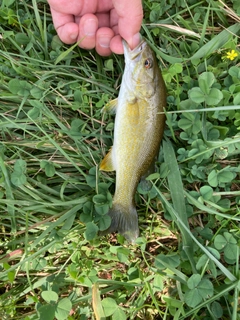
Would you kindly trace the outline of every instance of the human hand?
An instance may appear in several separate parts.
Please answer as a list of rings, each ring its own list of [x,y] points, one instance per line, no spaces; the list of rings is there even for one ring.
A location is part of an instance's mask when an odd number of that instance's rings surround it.
[[[112,52],[119,54],[123,54],[122,38],[126,40],[132,50],[140,41],[140,37],[139,33],[141,26],[143,15],[142,5],[141,0],[47,0],[50,6],[53,22],[59,37],[65,44],[72,44],[79,41],[79,47],[86,49],[91,49],[95,48],[98,53],[103,56],[109,56]]]

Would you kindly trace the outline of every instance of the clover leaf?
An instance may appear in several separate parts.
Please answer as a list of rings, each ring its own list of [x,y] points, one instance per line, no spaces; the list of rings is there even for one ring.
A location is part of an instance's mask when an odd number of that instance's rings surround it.
[[[188,92],[189,96],[190,99],[194,102],[199,104],[205,102],[207,106],[208,105],[213,106],[217,105],[223,98],[223,94],[222,93],[219,89],[212,87],[214,83],[216,80],[214,74],[211,72],[205,72],[200,75],[198,80],[199,86],[200,87],[194,87]]]
[[[210,280],[204,278],[202,279],[200,274],[194,274],[187,280],[187,285],[190,290],[186,292],[185,297],[186,304],[191,307],[195,307],[196,306],[204,299],[211,297],[213,294],[213,286]]]

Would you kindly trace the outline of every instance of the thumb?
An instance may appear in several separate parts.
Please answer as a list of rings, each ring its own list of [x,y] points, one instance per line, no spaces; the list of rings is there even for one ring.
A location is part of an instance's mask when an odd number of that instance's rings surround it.
[[[143,13],[142,4],[141,0],[124,0],[120,1],[118,0],[113,0],[113,4],[116,11],[119,17],[118,25],[118,29],[120,36],[126,40],[130,48],[132,49],[136,46],[137,46],[140,41],[140,36],[139,32],[141,28],[141,25],[143,17]]]

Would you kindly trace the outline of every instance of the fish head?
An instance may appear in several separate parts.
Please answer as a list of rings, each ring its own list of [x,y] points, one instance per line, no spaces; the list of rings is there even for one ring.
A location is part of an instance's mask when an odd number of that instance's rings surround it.
[[[146,41],[147,40],[142,40],[139,45],[132,50],[129,47],[127,43],[123,40],[124,53],[125,61],[125,81],[130,90],[134,90],[134,92],[138,92],[147,98],[151,97],[155,91],[156,82],[158,81],[158,67],[156,58],[154,53]]]

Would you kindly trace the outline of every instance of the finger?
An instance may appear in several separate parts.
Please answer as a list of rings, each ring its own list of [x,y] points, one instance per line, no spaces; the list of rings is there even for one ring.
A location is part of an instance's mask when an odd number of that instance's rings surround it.
[[[112,9],[114,8],[112,0],[98,0],[97,3],[97,7],[96,12],[108,12]]]
[[[103,28],[99,28],[96,35],[96,51],[102,56],[109,56],[112,52],[110,48],[110,44],[111,40],[114,36],[114,33],[112,29],[105,27],[101,27]]]
[[[115,9],[112,9],[110,12],[110,26],[114,32],[116,36],[118,33],[119,35],[118,25],[119,17]]]
[[[123,54],[124,50],[123,51],[122,38],[120,35],[117,35],[115,36],[111,39],[110,46],[111,51],[116,54]]]
[[[117,35],[113,37],[110,43],[110,48],[113,53],[118,54],[123,54],[124,52],[122,41],[122,37],[118,34]],[[141,39],[141,35],[138,33],[133,37],[132,38],[131,42],[132,44],[132,48],[134,48],[140,43]]]
[[[112,39],[110,44],[110,48],[112,51],[113,52],[117,54],[123,54],[124,50],[123,51],[122,38],[119,34],[119,25],[118,27],[119,19],[120,19],[115,9],[113,9],[112,11],[111,9],[110,20],[110,25],[114,32],[116,36]],[[140,35],[141,34],[137,33],[131,37],[131,47],[132,49],[138,45],[140,41]]]
[[[121,0],[123,1],[116,0],[112,0],[116,11],[119,17],[118,24],[118,30],[121,37],[125,39],[128,43],[131,49],[132,49],[139,43],[140,39],[139,32],[140,30],[143,17],[143,13],[142,4],[141,0]]]
[[[63,14],[58,12],[51,8],[51,12],[54,25],[55,28],[59,37],[64,43],[69,44],[76,42],[78,36],[78,32],[79,30],[78,26],[74,21],[74,17],[70,14]]]
[[[67,1],[65,0],[47,0],[50,6],[51,10],[54,10],[55,12],[64,13],[62,14],[80,15],[82,11],[84,5],[84,1],[74,0]],[[88,0],[87,2],[89,2]]]
[[[109,13],[96,13],[96,15],[98,19],[98,26],[99,28],[104,27],[110,27],[110,17]]]
[[[93,14],[85,14],[85,15],[81,17],[79,25],[79,34],[78,38],[79,44],[80,47],[86,49],[92,49],[95,47],[96,43],[96,34],[98,27],[98,21],[97,17]]]

